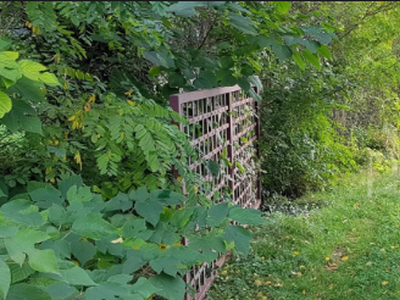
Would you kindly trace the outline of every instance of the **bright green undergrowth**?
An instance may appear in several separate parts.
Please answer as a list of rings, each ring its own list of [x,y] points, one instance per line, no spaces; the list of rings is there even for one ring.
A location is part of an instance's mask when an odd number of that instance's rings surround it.
[[[392,171],[379,174],[369,171],[342,178],[328,191],[311,194],[301,199],[299,202],[330,203],[321,209],[294,215],[285,215],[279,212],[266,216],[267,224],[253,229],[255,236],[252,252],[246,257],[236,258],[227,263],[221,271],[209,295],[209,300],[242,299],[325,299],[398,299],[400,295],[400,201],[400,172]]]

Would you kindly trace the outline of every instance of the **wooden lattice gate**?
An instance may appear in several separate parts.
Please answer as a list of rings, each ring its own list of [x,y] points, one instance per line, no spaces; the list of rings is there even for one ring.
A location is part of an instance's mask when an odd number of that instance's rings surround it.
[[[189,161],[190,168],[202,176],[204,180],[211,182],[212,190],[208,196],[211,200],[214,195],[230,195],[232,201],[237,205],[258,209],[261,203],[261,186],[259,169],[256,165],[256,158],[260,156],[255,142],[259,139],[260,125],[258,116],[259,104],[254,99],[250,97],[238,86],[234,86],[170,95],[170,105],[176,111],[187,118],[189,125],[180,125],[180,130],[189,135],[193,147],[197,149],[205,161],[221,162],[221,156],[228,160],[231,166],[220,164],[220,170],[222,175],[217,178],[212,177],[202,163]],[[195,296],[186,294],[185,299],[203,300],[209,288],[216,275],[215,269],[225,263],[226,255],[209,265],[194,266],[185,276],[185,280],[195,291]],[[213,198],[214,202],[224,202],[223,198],[217,199]]]

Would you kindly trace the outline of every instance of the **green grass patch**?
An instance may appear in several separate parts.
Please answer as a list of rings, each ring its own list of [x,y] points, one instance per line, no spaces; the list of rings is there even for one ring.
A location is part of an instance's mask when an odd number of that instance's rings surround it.
[[[400,299],[400,172],[378,174],[366,172],[342,179],[328,191],[312,194],[301,199],[301,203],[318,200],[330,204],[318,210],[294,215],[275,213],[267,216],[265,226],[253,228],[254,238],[251,253],[246,257],[237,257],[230,260],[222,269],[209,294],[208,300],[249,299],[285,299],[289,300],[304,299],[338,299]]]

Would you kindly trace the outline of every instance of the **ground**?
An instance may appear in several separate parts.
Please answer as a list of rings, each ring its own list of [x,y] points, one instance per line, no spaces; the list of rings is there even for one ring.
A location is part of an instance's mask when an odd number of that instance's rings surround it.
[[[400,299],[400,172],[393,171],[382,174],[367,171],[341,179],[328,191],[311,194],[297,201],[300,203],[313,203],[320,208],[294,215],[278,213],[266,215],[266,225],[253,229],[254,235],[253,249],[247,257],[238,257],[228,262],[221,271],[209,294],[209,300],[248,299],[285,299],[289,300],[304,299],[322,300],[365,299],[371,300],[386,299]]]

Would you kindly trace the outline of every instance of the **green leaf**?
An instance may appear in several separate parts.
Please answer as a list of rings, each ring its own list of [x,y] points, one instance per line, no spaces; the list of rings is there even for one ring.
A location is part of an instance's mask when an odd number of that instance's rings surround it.
[[[0,40],[0,51],[3,51],[8,49],[11,44],[11,42],[3,38],[1,39]]]
[[[80,175],[74,175],[72,176],[67,178],[60,182],[59,181],[58,187],[60,191],[63,198],[67,198],[67,193],[70,188],[75,185],[79,188],[79,187],[83,186],[83,181]]]
[[[20,60],[19,63],[23,75],[28,78],[34,81],[38,81],[40,76],[41,72],[47,70],[47,68],[41,64],[33,61],[27,60]]]
[[[165,273],[171,276],[175,277],[177,274],[178,270],[177,266],[181,264],[181,261],[175,257],[171,256],[164,256],[157,258],[154,260],[150,261],[150,265],[153,270],[159,274],[163,271]]]
[[[8,95],[1,91],[0,92],[0,118],[3,118],[4,115],[10,111],[12,107],[12,103],[11,100]]]
[[[135,205],[135,209],[137,213],[154,226],[157,224],[160,218],[160,215],[163,211],[163,207],[159,202],[153,201],[145,201],[143,202],[136,202]]]
[[[36,112],[26,101],[13,99],[12,104],[12,110],[2,118],[1,122],[8,127],[11,131],[15,132],[20,129],[22,129],[26,131],[35,133],[42,134],[41,123],[40,119],[36,116]]]
[[[122,272],[127,274],[131,274],[135,272],[141,268],[141,267],[147,263],[147,262],[137,255],[134,255],[135,251],[136,250],[128,250],[127,254],[127,258],[125,262],[123,263],[123,267]]]
[[[208,208],[206,223],[208,226],[213,227],[217,226],[222,223],[228,214],[228,213],[230,209],[227,203],[223,203],[215,205],[214,205]]]
[[[230,225],[226,227],[224,237],[225,239],[228,244],[232,242],[234,242],[235,245],[238,251],[239,251],[245,255],[247,255],[249,251],[250,243],[250,242],[252,238],[250,233],[244,228],[240,226],[236,226]]]
[[[291,3],[288,1],[271,1],[272,4],[273,2],[276,6],[276,10],[280,13],[285,14],[287,14],[291,8]]]
[[[5,238],[4,241],[7,250],[12,260],[13,260],[21,266],[25,259],[25,253],[29,253],[29,251],[34,250],[35,244],[46,240],[51,237],[44,232],[31,229],[22,229],[17,232],[15,236],[9,238]]]
[[[219,164],[212,160],[209,160],[207,163],[207,167],[208,169],[214,177],[218,178],[219,176],[220,168]]]
[[[242,77],[238,79],[238,84],[241,88],[242,90],[246,91],[250,90],[251,86],[248,79]]]
[[[1,273],[0,280],[0,296],[4,298],[6,298],[7,293],[11,283],[11,275],[10,270],[7,264],[0,258],[0,275]]]
[[[180,1],[177,3],[175,3],[168,8],[168,11],[174,13],[178,16],[185,17],[191,17],[195,15],[196,13],[195,7],[206,6],[208,2],[200,1]]]
[[[268,46],[280,45],[276,39],[271,37],[267,37],[263,35],[259,35],[261,36],[257,36],[257,41],[258,45],[262,48],[264,48]]]
[[[53,299],[76,299],[79,293],[79,291],[75,288],[66,283],[61,282],[57,282],[46,287],[44,289],[52,298]]]
[[[70,202],[75,202],[73,201],[80,202],[88,202],[92,200],[94,195],[91,192],[90,187],[81,187],[79,188],[75,185],[68,190],[67,195],[67,200]]]
[[[87,241],[81,240],[80,239],[73,242],[71,242],[71,251],[73,255],[77,258],[81,265],[83,265],[87,262],[93,258],[97,251],[95,246],[91,243]]]
[[[74,267],[66,270],[60,270],[60,273],[64,280],[68,283],[72,285],[85,286],[93,286],[97,284],[89,277],[89,276],[84,269],[81,268],[77,266]]]
[[[125,299],[134,300],[143,300],[143,298],[136,294],[131,294],[126,284],[124,285],[112,282],[103,282],[97,286],[88,288],[85,293],[85,299],[88,300],[100,300],[98,299],[107,300]]]
[[[114,227],[108,222],[102,218],[103,215],[99,213],[91,213],[78,218],[74,222],[72,226],[72,230],[78,234],[96,240],[102,237],[111,235],[115,233]]]
[[[220,60],[222,68],[227,69],[229,69],[233,67],[234,65],[234,61],[231,56],[222,56]]]
[[[299,67],[303,70],[305,69],[306,64],[303,60],[300,53],[299,52],[295,50],[294,52],[293,50],[293,59]]]
[[[241,207],[234,207],[236,208],[232,208],[229,212],[229,217],[233,219],[233,220],[242,224],[249,225],[260,225],[264,223],[265,222],[263,218],[261,217],[262,213],[261,211],[250,208],[245,209]]]
[[[43,225],[45,222],[41,214],[37,211],[38,207],[30,204],[32,202],[24,199],[18,199],[6,203],[0,209],[4,214],[7,217],[25,224],[37,226]]]
[[[46,84],[52,86],[59,86],[61,85],[57,78],[54,74],[47,72],[43,73],[41,73],[39,77],[40,81],[41,81]],[[80,78],[83,79],[83,76]]]
[[[237,78],[234,77],[230,71],[225,71],[224,73],[221,81],[222,85],[227,86],[233,86],[237,84]]]
[[[156,287],[147,279],[143,277],[140,277],[137,282],[133,285],[131,290],[136,292],[141,295],[144,299],[147,299],[154,294],[161,291],[160,290],[160,289]]]
[[[305,44],[308,50],[312,53],[316,53],[321,46],[321,44],[315,41],[307,41]],[[324,45],[325,47],[327,46],[325,45]]]
[[[32,274],[35,272],[29,265],[28,263],[23,263],[22,266],[21,266],[17,264],[11,264],[10,267],[12,283],[15,283],[23,280],[27,278]]]
[[[33,285],[25,283],[20,283],[22,284],[16,284],[11,286],[8,293],[7,298],[6,300],[52,300],[52,299],[49,294],[44,291],[41,289]]]
[[[317,55],[313,54],[307,49],[303,49],[302,53],[306,60],[312,64],[318,71],[319,69],[320,71],[321,67],[319,59]]]
[[[159,189],[151,191],[150,196],[151,201],[157,201],[161,204],[165,206],[174,205],[178,205],[184,203],[186,200],[185,196],[179,193],[164,189]]]
[[[181,300],[184,298],[185,290],[185,284],[181,277],[177,277],[175,278],[165,274],[160,274],[149,279],[150,283],[160,290],[157,293],[157,294],[169,300]]]
[[[112,211],[121,210],[124,212],[128,210],[132,207],[133,203],[133,201],[129,198],[128,194],[126,194],[119,192],[116,197],[115,197],[111,199],[107,202],[105,207],[105,211]]]
[[[160,75],[160,67],[158,66],[152,66],[149,71],[149,74],[150,78],[154,78],[159,75]]]
[[[148,192],[146,187],[142,187],[135,191],[131,191],[129,194],[129,198],[133,200],[138,202],[142,202],[146,201],[149,197],[150,194]]]
[[[56,257],[53,250],[48,249],[44,250],[31,249],[26,251],[28,255],[29,259],[28,263],[32,269],[40,272],[49,273],[59,274]]]
[[[277,45],[272,45],[272,50],[279,60],[284,61],[289,58],[292,57],[292,51],[290,47],[286,45],[275,44]]]
[[[322,46],[318,49],[317,53],[320,54],[326,58],[330,60],[331,58],[330,52],[327,46],[325,45],[320,45]]]
[[[228,15],[230,19],[232,26],[236,28],[238,30],[244,33],[252,35],[256,35],[257,34],[256,25],[252,22],[250,18],[235,14],[231,13],[228,14]]]
[[[50,188],[43,188],[31,191],[29,194],[32,199],[38,207],[43,208],[48,208],[52,206],[53,204],[60,205],[63,203],[63,199],[61,197],[61,192],[56,189],[52,187]]]
[[[152,63],[157,66],[161,66],[168,67],[166,66],[165,66],[158,56],[157,52],[155,51],[145,51],[143,54],[144,58],[145,58]]]

